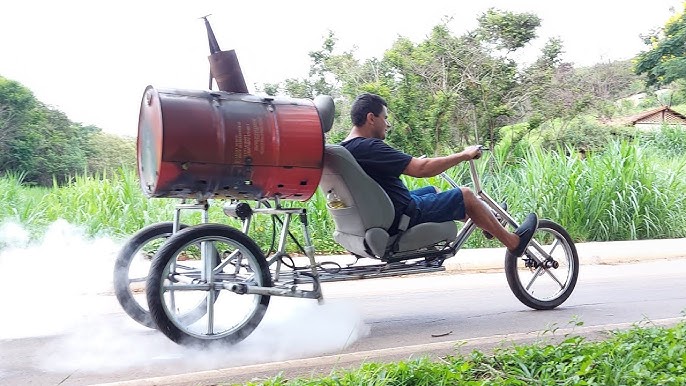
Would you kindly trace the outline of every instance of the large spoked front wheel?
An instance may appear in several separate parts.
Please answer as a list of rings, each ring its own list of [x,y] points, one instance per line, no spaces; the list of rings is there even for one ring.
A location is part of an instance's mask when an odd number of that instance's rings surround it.
[[[151,316],[160,331],[176,343],[187,345],[206,345],[210,343],[235,344],[247,337],[259,324],[265,313],[270,299],[269,295],[240,293],[247,288],[272,287],[272,281],[265,257],[253,240],[239,230],[221,224],[201,224],[179,231],[164,244],[153,259],[146,286],[146,296]],[[196,321],[189,322],[180,316],[196,305],[199,299],[205,299],[206,313]],[[207,262],[207,254],[211,255],[218,251],[220,263]]]
[[[538,229],[524,254],[518,259],[508,252],[505,258],[505,272],[509,286],[514,294],[523,304],[534,309],[543,310],[552,309],[562,304],[572,293],[577,281],[579,269],[579,261],[577,252],[574,244],[566,230],[558,224],[549,220],[540,220]]]
[[[160,247],[173,233],[173,222],[162,222],[153,224],[141,229],[128,239],[119,252],[115,261],[113,280],[114,291],[117,299],[123,309],[132,319],[149,328],[157,328],[150,316],[145,297],[145,283],[150,267],[152,258]],[[186,225],[181,224],[179,228],[184,229]]]

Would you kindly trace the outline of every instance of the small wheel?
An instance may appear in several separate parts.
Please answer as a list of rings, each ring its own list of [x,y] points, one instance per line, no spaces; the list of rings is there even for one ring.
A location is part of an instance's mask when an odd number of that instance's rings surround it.
[[[257,294],[239,294],[241,290],[251,286],[272,287],[272,281],[265,257],[253,240],[239,230],[221,224],[201,224],[179,231],[162,246],[153,260],[146,284],[146,296],[151,316],[160,331],[176,343],[187,345],[207,345],[214,342],[224,344],[235,344],[247,337],[261,321],[269,304],[270,296]],[[189,321],[181,317],[201,299],[205,300],[206,311],[198,321]],[[218,252],[222,263],[207,265],[205,251]],[[187,255],[202,256],[199,260],[187,259]]]
[[[522,256],[517,258],[508,252],[505,258],[505,273],[510,288],[514,294],[523,304],[534,309],[543,310],[552,309],[560,305],[570,296],[574,289],[577,281],[579,270],[579,261],[577,251],[574,244],[566,230],[560,225],[549,220],[540,220],[538,228],[531,242]],[[538,245],[534,244],[534,239]]]
[[[121,249],[115,261],[113,284],[116,297],[125,312],[138,323],[150,328],[157,328],[150,316],[144,294],[145,284],[152,258],[159,248],[173,232],[173,222],[162,222],[153,224],[141,229],[128,239]],[[182,224],[181,229],[187,226]]]

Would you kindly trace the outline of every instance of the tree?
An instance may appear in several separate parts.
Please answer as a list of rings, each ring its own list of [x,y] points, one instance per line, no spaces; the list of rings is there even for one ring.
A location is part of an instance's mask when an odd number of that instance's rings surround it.
[[[539,17],[530,13],[516,13],[490,8],[487,12],[478,17],[479,27],[478,33],[482,36],[484,41],[491,42],[498,48],[511,52],[523,47],[536,37],[536,30],[540,25],[541,21]]]
[[[424,117],[408,111],[402,115],[415,118],[406,122],[427,130],[432,138],[432,153],[440,153],[439,145],[448,139],[451,144],[484,142],[484,136],[490,144],[496,141],[496,128],[506,122],[514,113],[513,108],[521,102],[519,97],[517,64],[506,56],[525,45],[536,36],[535,30],[540,24],[540,19],[531,14],[518,14],[491,9],[479,18],[479,28],[458,37],[453,36],[447,28],[448,19],[434,28],[427,40],[415,46],[407,40],[401,40],[385,55],[395,69],[393,95],[405,99],[409,97],[418,103],[408,107],[423,107]],[[419,135],[420,143],[425,138]]]
[[[89,137],[99,129],[91,126],[87,127],[69,120],[65,114],[58,110],[48,107],[36,99],[31,91],[15,81],[0,77],[0,156],[0,172],[11,171],[24,173],[26,182],[48,185],[52,183],[54,177],[58,181],[64,181],[71,175],[85,172],[87,163]]]
[[[10,139],[14,136],[13,132],[16,125],[16,115],[15,110],[7,106],[0,106],[0,170],[2,170],[2,165],[4,164],[3,155],[8,155]]]
[[[336,91],[335,87],[331,83],[332,79],[326,79],[329,72],[329,61],[331,57],[337,40],[333,32],[330,30],[324,41],[320,50],[308,52],[311,62],[309,76],[303,79],[293,78],[289,78],[279,83],[268,83],[262,86],[262,91],[270,95],[284,94],[294,98],[307,98],[312,99],[318,95],[326,95],[335,96]]]
[[[94,173],[102,173],[109,170],[121,168],[132,169],[136,169],[136,144],[135,139],[123,137],[101,132],[96,132],[89,138],[88,147],[89,151],[87,163],[89,172]]]
[[[632,62],[628,61],[615,61],[600,63],[584,68],[580,68],[576,71],[578,77],[597,100],[611,101],[619,98],[623,98],[642,90],[637,87],[637,83],[640,79],[632,70]]]
[[[27,137],[25,128],[34,121],[35,112],[38,102],[30,91],[17,82],[1,77],[0,78],[0,110],[2,118],[0,121],[0,151],[0,171],[13,170],[21,171],[20,162],[16,156],[17,152],[24,152],[27,158],[32,156],[25,148],[23,139]]]
[[[433,28],[431,34],[426,41],[416,45],[404,38],[398,39],[392,48],[385,53],[383,61],[389,69],[385,82],[390,90],[388,98],[393,118],[394,127],[388,141],[410,153],[419,154],[435,154],[439,152],[439,145],[443,142],[451,140],[449,128],[455,112],[460,111],[457,107],[461,101],[455,88],[459,81],[455,78],[459,76],[455,61],[451,58],[449,46],[452,38],[446,25],[442,24]]]
[[[686,2],[684,2],[684,10],[680,13],[675,14],[668,20],[663,28],[653,32],[643,37],[645,44],[651,46],[650,50],[641,53],[636,57],[635,70],[638,75],[644,74],[647,75],[646,86],[658,86],[665,85],[680,79],[686,79]]]
[[[542,122],[549,118],[558,116],[560,108],[554,107],[552,95],[558,88],[556,82],[560,73],[561,64],[561,56],[563,52],[563,42],[558,38],[550,38],[546,43],[538,59],[521,73],[521,94],[526,96],[519,105],[519,114],[523,116],[529,116],[529,121],[528,128],[532,129],[535,128]],[[525,134],[524,130],[519,130],[520,134]]]

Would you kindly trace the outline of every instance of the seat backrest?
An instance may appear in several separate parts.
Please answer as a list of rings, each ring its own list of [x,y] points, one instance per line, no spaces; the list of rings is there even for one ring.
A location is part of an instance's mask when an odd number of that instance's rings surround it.
[[[324,155],[324,167],[319,186],[324,195],[331,191],[338,195],[346,207],[338,209],[328,208],[329,212],[332,216],[335,223],[337,232],[360,237],[364,239],[367,230],[374,228],[380,228],[387,232],[394,219],[394,213],[393,204],[384,190],[362,169],[349,151],[340,145],[326,145]]]
[[[325,95],[318,95],[313,101],[313,103],[318,112],[323,132],[325,133],[329,131],[332,127],[335,116],[335,105],[332,97]]]

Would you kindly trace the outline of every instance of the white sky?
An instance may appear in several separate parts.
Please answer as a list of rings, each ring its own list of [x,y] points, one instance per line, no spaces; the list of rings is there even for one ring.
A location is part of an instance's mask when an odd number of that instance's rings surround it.
[[[250,91],[254,92],[254,83],[277,82],[289,78],[306,76],[310,64],[307,52],[319,49],[329,29],[338,36],[338,50],[356,49],[358,59],[382,56],[398,36],[405,36],[419,43],[445,15],[453,17],[450,27],[457,36],[476,26],[476,17],[490,7],[517,12],[533,12],[542,19],[539,37],[530,50],[539,49],[547,38],[556,36],[564,40],[565,60],[586,66],[602,61],[630,58],[645,48],[638,35],[664,25],[670,14],[670,6],[681,11],[683,0],[624,1],[620,0],[509,0],[460,1],[456,0],[391,1],[383,0],[370,1],[350,0],[337,1],[293,0],[232,1],[226,0],[147,1],[7,0],[0,3],[0,75],[19,82],[31,89],[39,100],[66,113],[72,121],[96,125],[108,132],[136,136],[139,101],[147,84],[167,88],[206,89],[208,85],[208,46],[204,23],[198,18],[211,13],[210,21],[222,50],[235,49]]]

